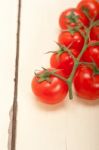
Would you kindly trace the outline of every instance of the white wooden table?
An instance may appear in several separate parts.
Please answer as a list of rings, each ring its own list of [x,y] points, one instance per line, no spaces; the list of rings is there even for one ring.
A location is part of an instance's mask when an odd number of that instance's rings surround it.
[[[17,139],[16,150],[99,150],[99,102],[91,104],[79,100],[76,96],[73,101],[68,101],[67,97],[65,103],[57,106],[50,107],[38,104],[35,99],[35,97],[32,93],[31,88],[31,82],[33,75],[35,69],[38,69],[42,66],[49,66],[49,59],[50,55],[44,55],[45,52],[51,50],[55,50],[57,47],[54,42],[57,38],[59,32],[58,19],[60,12],[69,7],[74,7],[80,0],[53,0],[55,1],[47,0],[22,0],[21,21],[21,25],[20,48],[19,71],[18,100],[17,133]],[[13,100],[14,92],[14,76],[15,68],[16,46],[16,38],[17,18],[17,14],[18,0],[0,0],[0,150],[7,150],[8,138],[9,116],[9,112],[11,108]]]

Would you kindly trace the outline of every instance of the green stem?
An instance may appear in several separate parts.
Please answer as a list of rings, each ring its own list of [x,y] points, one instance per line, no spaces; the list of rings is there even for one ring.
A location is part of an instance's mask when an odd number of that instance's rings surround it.
[[[71,88],[72,88],[72,82],[77,68],[79,64],[79,62],[83,54],[87,48],[88,46],[88,44],[87,44],[90,31],[90,27],[89,30],[85,31],[87,32],[87,36],[86,34],[84,45],[81,52],[78,57],[74,62],[74,66],[70,76],[67,81],[67,84],[69,80],[70,81],[68,85],[69,87],[69,98],[72,99],[73,99],[73,96]]]
[[[56,73],[50,73],[53,75],[59,78],[67,83],[67,79],[64,77]]]
[[[69,80],[67,82],[68,85],[69,95],[70,100],[74,99],[73,98],[72,86],[72,82],[73,81]]]
[[[93,42],[88,45],[88,47],[91,46],[99,46],[99,41],[95,41],[97,42]]]
[[[77,59],[78,61],[79,62],[83,54],[86,50],[88,47],[88,43],[87,45],[89,32],[87,33],[88,35],[86,35],[84,45],[81,52],[80,53]]]

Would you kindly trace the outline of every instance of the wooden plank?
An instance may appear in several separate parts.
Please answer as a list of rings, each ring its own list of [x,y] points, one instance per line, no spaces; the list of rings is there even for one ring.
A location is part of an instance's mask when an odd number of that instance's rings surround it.
[[[17,1],[9,0],[11,1],[5,0],[2,1],[0,0],[0,71],[1,69],[0,74],[0,149],[5,150],[7,150],[8,140],[8,136],[9,118],[9,111],[11,107],[13,99],[14,75],[15,65],[14,67],[15,61],[15,56],[16,48],[15,50],[16,44],[16,23],[17,5]]]
[[[98,142],[99,136],[98,132],[99,132],[98,128],[99,122],[98,115],[99,108],[98,110],[99,105],[92,105],[81,102],[75,97],[73,102],[71,101],[65,102],[69,99],[67,97],[66,100],[63,104],[56,106],[50,107],[42,105],[37,103],[35,97],[32,93],[31,88],[31,82],[33,75],[35,69],[39,69],[42,66],[46,67],[49,66],[49,61],[50,55],[44,55],[45,52],[51,50],[56,50],[57,48],[54,42],[55,40],[56,42],[59,31],[58,22],[57,22],[60,12],[66,8],[75,6],[79,0],[64,2],[59,0],[55,1],[43,0],[44,1],[32,0],[26,0],[22,5],[22,9],[21,32],[20,60],[19,79],[19,85],[18,90],[19,88],[18,102],[19,106],[18,117],[18,122],[17,145],[17,150],[21,150],[22,149],[27,150],[27,149],[31,150],[35,149],[36,150],[66,150],[66,146],[68,150],[98,150],[99,148]]]

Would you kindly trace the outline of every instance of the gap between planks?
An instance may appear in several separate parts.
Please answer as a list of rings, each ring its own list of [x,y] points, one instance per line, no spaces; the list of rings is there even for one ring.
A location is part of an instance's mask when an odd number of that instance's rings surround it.
[[[14,85],[14,93],[13,102],[10,115],[10,123],[9,127],[10,125],[10,130],[8,140],[8,150],[16,150],[16,144],[17,128],[17,117],[18,105],[17,101],[18,93],[18,79],[19,63],[19,59],[20,43],[20,33],[21,17],[21,5],[22,1],[20,0],[18,0],[18,5],[17,14],[18,12],[17,17],[17,26],[16,41],[16,53],[15,66],[15,70]]]

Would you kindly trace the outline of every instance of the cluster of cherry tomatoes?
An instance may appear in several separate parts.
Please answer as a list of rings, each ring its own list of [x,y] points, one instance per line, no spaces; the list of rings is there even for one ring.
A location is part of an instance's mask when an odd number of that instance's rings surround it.
[[[42,71],[35,73],[35,76],[32,81],[32,89],[35,95],[43,102],[49,104],[56,104],[64,100],[64,99],[68,92],[68,85],[64,80],[64,78],[68,79],[71,75],[74,65],[74,60],[72,56],[69,54],[72,54],[76,59],[80,55],[84,46],[85,42],[84,36],[87,36],[86,34],[86,30],[87,30],[92,20],[99,20],[99,1],[97,0],[83,0],[78,3],[78,4],[76,8],[69,8],[62,12],[59,18],[59,24],[61,29],[61,33],[59,34],[58,41],[59,49],[56,51],[54,51],[50,59],[50,64],[51,68],[45,69],[44,67]],[[80,61],[84,63],[85,64],[79,64],[76,70],[76,72],[73,79],[74,87],[75,90],[78,96],[90,100],[94,100],[99,99],[99,42],[99,24],[90,28],[90,33],[88,36],[88,45],[89,45],[86,49],[86,50],[83,54]],[[70,52],[66,51],[65,51],[64,47],[68,48]],[[98,43],[96,44],[93,43]],[[56,75],[53,74],[55,73]]]

